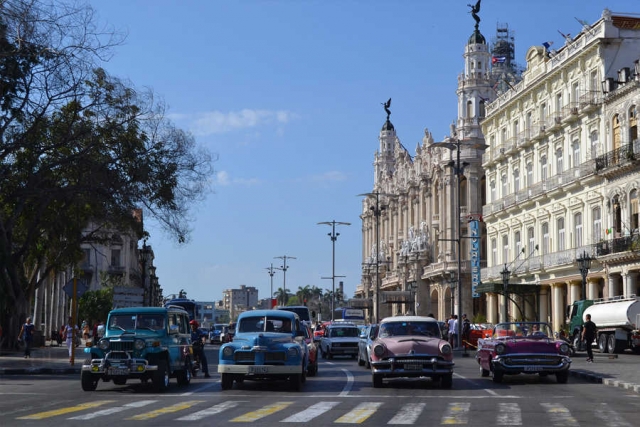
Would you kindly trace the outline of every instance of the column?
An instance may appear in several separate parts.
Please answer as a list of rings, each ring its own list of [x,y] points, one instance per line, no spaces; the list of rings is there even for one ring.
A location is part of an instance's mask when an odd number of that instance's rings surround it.
[[[578,301],[582,299],[581,292],[581,287],[582,285],[581,280],[579,282],[573,281],[567,282],[568,288],[569,288],[567,305],[568,304],[572,304],[574,301]]]
[[[599,291],[598,280],[594,278],[591,278],[587,280],[587,299],[592,299],[590,300],[598,299],[599,297]]]
[[[505,295],[503,294],[498,294],[498,297],[497,297],[499,304],[498,312],[500,313],[499,318],[499,322],[508,322],[507,313],[504,312],[505,302]]]
[[[548,286],[541,286],[539,297],[539,315],[540,321],[547,322],[549,321],[549,290]]]
[[[489,293],[487,296],[487,322],[494,324],[498,323],[498,298],[497,294]]]
[[[611,275],[607,275],[607,297],[612,298],[616,296],[616,289],[617,287],[616,280],[615,276]]]
[[[431,312],[431,307],[429,295],[430,294],[429,283],[418,276],[416,279],[415,310],[415,315],[425,316]]]
[[[522,300],[525,317],[528,320],[536,320],[537,316],[537,312],[536,300],[534,296],[528,295],[522,298]]]
[[[552,287],[552,323],[553,331],[559,331],[564,324],[564,312],[565,310],[563,301],[563,297],[564,285],[555,283],[551,285]]]
[[[629,271],[626,276],[626,280],[624,294],[625,297],[629,297],[632,295],[636,294],[638,272],[634,271]]]

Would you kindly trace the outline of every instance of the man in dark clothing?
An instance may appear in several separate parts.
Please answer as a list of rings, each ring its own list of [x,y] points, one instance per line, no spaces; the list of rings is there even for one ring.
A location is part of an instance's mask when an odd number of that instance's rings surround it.
[[[203,336],[198,329],[199,324],[196,320],[190,321],[191,329],[191,339],[192,343],[199,343],[192,346],[193,350],[194,356],[199,358],[201,367],[205,378],[210,378],[208,367],[208,363],[205,354],[204,349]]]
[[[586,314],[586,320],[583,325],[581,338],[585,343],[586,348],[588,357],[586,361],[589,362],[593,362],[592,344],[596,336],[596,324],[591,321],[591,314]]]
[[[462,325],[462,337],[464,349],[466,350],[470,339],[470,325],[471,327],[470,321],[465,313],[464,315],[463,313],[462,320],[463,324]]]
[[[22,327],[19,334],[20,339],[22,339],[25,347],[24,352],[24,358],[30,358],[31,349],[35,327],[33,323],[31,323],[31,319],[32,318],[28,317],[25,324]]]

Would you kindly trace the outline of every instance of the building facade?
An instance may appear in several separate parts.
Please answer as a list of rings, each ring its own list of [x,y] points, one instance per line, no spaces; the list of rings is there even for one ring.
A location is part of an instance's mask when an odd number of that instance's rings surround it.
[[[257,288],[244,285],[240,285],[240,288],[234,289],[225,289],[223,292],[223,308],[229,311],[230,317],[232,320],[236,319],[239,314],[244,311],[253,309],[258,303],[258,292]]]
[[[526,55],[527,65],[520,82],[511,87],[486,106],[486,116],[481,125],[488,146],[482,162],[486,178],[487,203],[483,208],[487,245],[487,267],[481,271],[485,296],[488,321],[534,319],[551,322],[556,332],[564,327],[566,306],[576,300],[638,294],[639,257],[635,247],[638,228],[638,187],[640,183],[637,130],[637,106],[640,101],[638,87],[638,60],[640,56],[640,21],[637,17],[617,16],[606,10],[594,25],[586,25],[575,38],[567,37],[564,46],[554,52],[539,46],[530,47]],[[579,259],[594,258],[584,285],[579,266]]]

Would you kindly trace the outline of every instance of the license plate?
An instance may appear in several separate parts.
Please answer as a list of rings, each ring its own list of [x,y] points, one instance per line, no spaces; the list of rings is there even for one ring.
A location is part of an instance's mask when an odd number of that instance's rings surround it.
[[[109,375],[114,376],[116,376],[129,375],[129,371],[128,369],[118,368],[109,368]]]
[[[542,367],[538,366],[525,366],[524,369],[525,372],[537,372],[542,370]]]
[[[265,366],[250,366],[249,369],[249,373],[256,374],[268,374],[269,372],[269,367]]]
[[[422,364],[405,364],[404,366],[405,370],[414,371],[422,370]]]

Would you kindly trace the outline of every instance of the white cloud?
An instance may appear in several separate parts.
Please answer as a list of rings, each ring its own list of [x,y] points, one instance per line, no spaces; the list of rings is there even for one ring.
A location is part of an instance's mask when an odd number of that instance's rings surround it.
[[[244,109],[243,110],[227,113],[219,111],[206,112],[197,114],[190,119],[181,114],[174,114],[177,119],[186,121],[190,130],[197,136],[205,136],[213,134],[217,134],[252,128],[256,129],[262,127],[276,125],[280,127],[294,119],[296,115],[288,111],[276,111]]]
[[[257,185],[261,182],[256,178],[231,178],[227,171],[218,171],[216,174],[214,185],[223,186],[237,185],[246,186],[252,186]]]
[[[322,174],[311,176],[311,180],[315,182],[325,183],[334,182],[339,182],[347,180],[347,176],[345,173],[338,171],[328,171]]]

